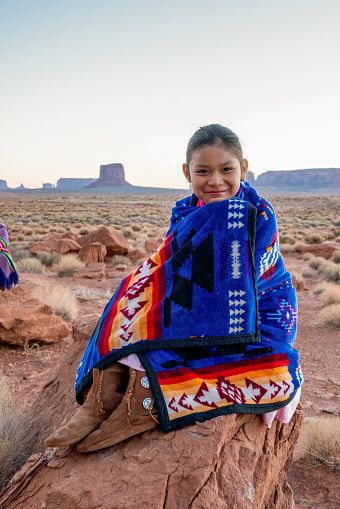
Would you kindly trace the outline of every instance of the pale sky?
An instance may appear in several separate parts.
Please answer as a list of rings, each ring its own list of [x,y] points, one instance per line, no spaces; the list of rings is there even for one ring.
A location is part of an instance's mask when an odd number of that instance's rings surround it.
[[[100,164],[120,162],[124,165],[127,180],[134,185],[175,188],[187,188],[181,169],[188,140],[198,127],[211,123],[220,123],[231,128],[239,135],[251,170],[257,175],[268,170],[326,167],[340,167],[339,132],[340,106],[340,33],[339,26],[340,2],[336,0],[165,0],[0,0],[0,58],[2,74],[0,84],[0,177],[10,186],[40,187],[44,181],[54,183],[61,177],[98,178]]]

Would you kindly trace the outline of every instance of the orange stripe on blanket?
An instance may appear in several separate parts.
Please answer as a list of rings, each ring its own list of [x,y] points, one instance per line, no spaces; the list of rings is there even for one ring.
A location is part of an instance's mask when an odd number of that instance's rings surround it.
[[[205,380],[212,379],[212,374],[214,378],[223,374],[225,376],[229,378],[230,377],[235,375],[244,373],[246,375],[247,373],[254,372],[264,371],[284,366],[288,366],[289,362],[287,358],[276,362],[267,363],[263,363],[255,366],[251,366],[251,370],[248,366],[242,366],[238,368],[231,368],[225,367],[227,364],[217,365],[214,366],[214,371],[209,373],[200,373],[199,370],[192,371],[182,375],[183,376],[174,376],[166,378],[161,379],[157,376],[160,386],[167,385],[178,384],[178,383],[199,378]]]

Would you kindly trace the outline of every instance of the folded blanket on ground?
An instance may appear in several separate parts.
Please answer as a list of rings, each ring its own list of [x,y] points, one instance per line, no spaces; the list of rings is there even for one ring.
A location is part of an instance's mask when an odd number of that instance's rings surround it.
[[[291,401],[303,380],[299,364],[299,354],[292,347],[295,338],[297,309],[295,289],[280,255],[275,214],[269,203],[251,192],[243,192],[242,197],[198,207],[190,206],[190,200],[179,202],[173,212],[172,227],[166,239],[156,252],[136,270],[124,279],[107,305],[89,342],[78,370],[76,380],[76,394],[79,402],[83,402],[83,391],[92,384],[92,371],[94,367],[101,369],[110,363],[131,353],[136,353],[147,372],[157,407],[162,431],[170,431],[191,422],[208,419],[226,413],[264,413],[283,407]]]

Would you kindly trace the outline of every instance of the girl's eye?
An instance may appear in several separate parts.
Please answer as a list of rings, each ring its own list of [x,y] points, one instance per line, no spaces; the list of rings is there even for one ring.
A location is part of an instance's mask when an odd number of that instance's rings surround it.
[[[205,169],[199,169],[197,173],[201,174],[205,174],[209,172]]]
[[[232,168],[227,167],[222,170],[225,172],[233,171],[232,170]]]

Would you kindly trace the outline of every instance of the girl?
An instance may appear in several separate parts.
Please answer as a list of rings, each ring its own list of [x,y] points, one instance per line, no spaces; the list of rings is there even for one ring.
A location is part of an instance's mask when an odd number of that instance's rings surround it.
[[[173,210],[170,229],[164,242],[154,254],[122,282],[106,307],[89,342],[76,376],[76,393],[78,401],[82,404],[86,391],[91,387],[85,402],[68,424],[46,439],[47,446],[66,446],[82,441],[77,447],[77,452],[88,452],[113,445],[129,437],[160,425],[163,432],[179,428],[187,424],[234,412],[263,414],[269,428],[274,416],[286,423],[294,411],[299,398],[302,381],[298,352],[292,348],[296,333],[297,307],[295,290],[280,254],[276,220],[273,207],[244,180],[248,167],[238,137],[229,129],[216,123],[199,129],[189,141],[183,172],[193,190],[192,196],[179,201]]]

